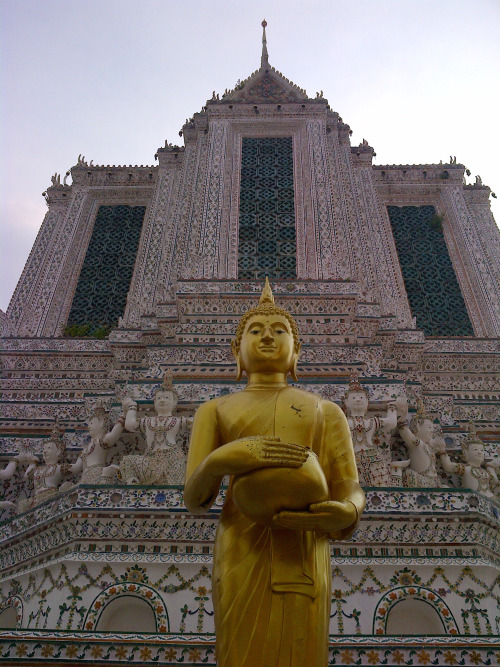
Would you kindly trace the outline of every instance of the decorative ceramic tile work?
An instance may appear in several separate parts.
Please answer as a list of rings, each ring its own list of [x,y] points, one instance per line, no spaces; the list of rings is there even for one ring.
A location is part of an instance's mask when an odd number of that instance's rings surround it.
[[[204,664],[210,667],[215,667],[215,639],[213,634],[195,634],[188,637],[172,633],[168,634],[108,633],[29,631],[2,631],[0,635],[0,658],[14,665],[39,664],[63,665],[95,663],[104,664],[182,665],[188,667]],[[337,638],[330,643],[328,665],[346,666],[391,665],[425,666],[430,665],[496,665],[500,659],[497,638],[473,637],[466,638],[437,636],[431,637],[386,637],[368,636]]]
[[[436,214],[435,206],[409,206],[403,207],[387,206],[406,289],[412,313],[417,318],[417,326],[423,329],[427,336],[473,336],[474,333],[447,248],[442,229],[442,218]]]
[[[267,274],[271,278],[296,278],[296,248],[294,202],[293,161],[292,137],[258,138],[243,137],[242,153],[239,233],[238,274],[239,279],[263,279]]]
[[[79,278],[67,325],[89,325],[91,331],[101,326],[114,326],[123,314],[133,270],[145,212],[145,206],[100,206],[96,218],[93,231]]]

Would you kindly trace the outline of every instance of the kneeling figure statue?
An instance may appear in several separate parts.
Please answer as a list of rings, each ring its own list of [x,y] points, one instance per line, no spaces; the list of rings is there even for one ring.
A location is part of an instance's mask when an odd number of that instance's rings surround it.
[[[162,384],[155,393],[154,401],[156,416],[137,419],[136,413],[137,407],[136,403],[130,398],[125,398],[123,402],[124,412],[126,413],[125,424],[125,429],[132,432],[140,430],[145,439],[147,445],[143,455],[128,455],[123,458],[120,465],[120,474],[126,484],[142,484],[146,485],[163,484],[171,485],[182,484],[184,480],[186,458],[181,446],[177,441],[180,432],[188,427],[189,419],[171,415],[178,402],[178,394],[173,386],[171,378],[166,376]]]

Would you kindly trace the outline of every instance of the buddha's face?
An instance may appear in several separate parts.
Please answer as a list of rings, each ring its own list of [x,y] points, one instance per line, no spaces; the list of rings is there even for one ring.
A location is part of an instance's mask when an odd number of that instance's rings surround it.
[[[349,411],[353,415],[365,415],[368,409],[368,398],[364,391],[350,391],[344,400],[344,402]]]
[[[49,465],[57,463],[60,453],[58,448],[55,442],[49,440],[44,444],[43,453],[43,458],[45,463]]]
[[[480,466],[484,461],[484,446],[480,443],[471,443],[468,448],[466,452],[466,462],[476,466]]]
[[[268,315],[256,315],[250,318],[247,324],[241,340],[239,355],[241,367],[248,373],[286,373],[292,369],[296,354],[294,348],[294,341],[290,325],[286,317],[272,313]]]

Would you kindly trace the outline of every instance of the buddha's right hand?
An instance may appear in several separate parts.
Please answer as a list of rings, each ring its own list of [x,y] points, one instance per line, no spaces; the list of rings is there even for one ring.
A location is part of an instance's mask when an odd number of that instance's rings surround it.
[[[309,450],[299,445],[281,442],[279,438],[268,436],[252,436],[235,440],[220,447],[211,454],[211,469],[217,475],[237,475],[246,473],[256,469],[271,467],[287,467],[298,468],[306,461]]]

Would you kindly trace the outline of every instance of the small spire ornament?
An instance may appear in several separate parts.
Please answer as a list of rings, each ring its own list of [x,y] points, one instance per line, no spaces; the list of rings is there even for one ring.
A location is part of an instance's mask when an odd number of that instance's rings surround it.
[[[90,418],[97,418],[100,420],[105,420],[106,418],[106,410],[103,401],[100,399],[98,399],[93,408],[90,415]]]
[[[158,388],[155,393],[162,392],[170,392],[174,394],[178,399],[178,393],[173,384],[173,376],[170,370],[167,370],[164,377],[162,384]]]
[[[62,437],[64,433],[60,425],[58,418],[56,418],[52,427],[49,439],[49,441],[54,442],[61,453],[65,451],[65,444]]]
[[[422,399],[417,398],[417,410],[414,417],[415,423],[422,423],[426,420],[433,421],[432,417],[428,414],[423,403]]]
[[[345,396],[347,397],[350,392],[361,392],[368,396],[368,390],[362,386],[359,381],[357,372],[353,370],[350,374],[350,378],[348,390],[346,392]]]
[[[264,19],[261,24],[262,28],[263,28],[262,43],[261,69],[262,68],[269,64],[268,59],[267,42],[266,33],[267,21]]]
[[[475,424],[471,419],[468,423],[468,432],[466,437],[464,441],[467,445],[474,443],[479,443],[484,444],[479,437],[477,433],[477,429]]]

